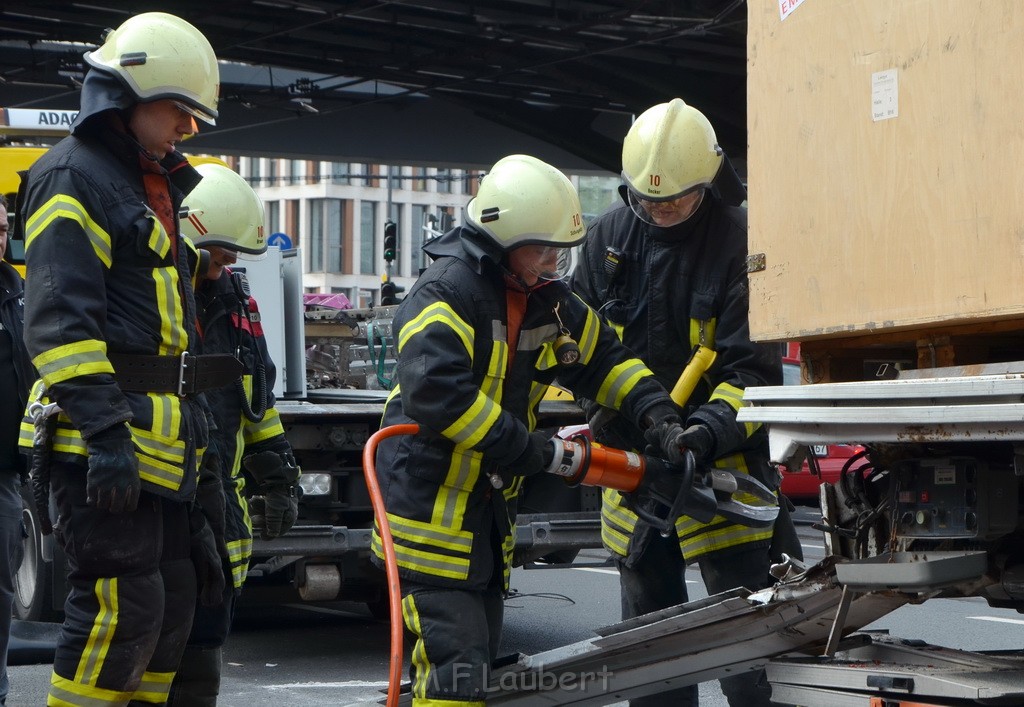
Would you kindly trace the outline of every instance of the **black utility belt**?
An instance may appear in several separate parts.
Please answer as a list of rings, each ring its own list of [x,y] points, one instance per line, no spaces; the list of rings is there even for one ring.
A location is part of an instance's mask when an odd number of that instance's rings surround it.
[[[114,370],[114,377],[118,385],[123,391],[138,392],[171,393],[183,396],[222,387],[231,383],[242,375],[242,363],[230,354],[190,355],[187,351],[178,356],[107,353]]]

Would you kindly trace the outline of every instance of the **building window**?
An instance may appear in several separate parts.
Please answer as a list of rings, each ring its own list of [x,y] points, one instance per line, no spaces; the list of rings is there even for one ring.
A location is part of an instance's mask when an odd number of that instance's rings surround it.
[[[349,180],[348,174],[349,172],[348,163],[331,162],[330,177],[331,183],[341,185],[349,185]]]
[[[414,191],[427,191],[427,182],[426,178],[427,174],[427,169],[423,167],[411,167],[411,173],[410,188]]]
[[[310,272],[325,272],[337,273],[342,273],[343,252],[342,243],[342,220],[344,201],[337,199],[309,199],[309,227],[308,232],[310,257]]]
[[[453,174],[451,169],[436,169],[436,176],[437,192],[442,193],[450,193],[453,191],[452,184]]]
[[[270,186],[278,186],[279,184],[278,160],[273,158],[267,159],[267,173],[264,183]]]
[[[271,234],[279,232],[280,228],[280,201],[270,201],[265,203],[265,212],[266,230],[267,234]]]
[[[377,203],[365,200],[360,203],[360,274],[374,274],[378,269],[376,244],[377,240],[376,225]]]
[[[416,273],[429,265],[430,259],[420,247],[434,237],[432,230],[437,228],[435,219],[429,212],[429,207],[425,205],[415,204],[411,206],[413,230],[412,235],[412,243],[419,253],[418,259],[414,259],[412,266],[416,269]]]
[[[308,231],[309,243],[309,272],[324,272],[324,244],[325,240],[324,225],[324,199],[310,199],[309,204],[309,227]]]
[[[262,185],[261,168],[261,158],[249,158],[249,183],[254,186],[257,187]]]

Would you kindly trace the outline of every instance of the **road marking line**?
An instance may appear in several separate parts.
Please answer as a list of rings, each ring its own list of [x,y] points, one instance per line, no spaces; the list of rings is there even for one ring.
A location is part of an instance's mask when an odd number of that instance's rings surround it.
[[[352,681],[326,682],[303,682],[283,684],[274,684],[262,686],[266,689],[274,690],[311,688],[315,689],[330,688],[369,688],[376,689],[389,686],[387,682],[372,681],[362,681],[354,680]]]
[[[968,619],[1006,623],[1021,625],[1024,625],[1024,620],[1020,619],[1015,619],[987,616],[969,616]]]
[[[619,574],[617,570],[598,568],[576,567],[572,569],[580,571],[592,572],[613,575],[617,575]],[[698,583],[694,580],[686,580],[686,584],[695,584]]]

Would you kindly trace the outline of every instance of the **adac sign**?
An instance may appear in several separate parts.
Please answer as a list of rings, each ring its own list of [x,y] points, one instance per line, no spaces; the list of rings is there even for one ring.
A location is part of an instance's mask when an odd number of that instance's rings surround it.
[[[79,111],[67,110],[0,108],[0,133],[15,134],[41,134],[64,133],[68,132]]]

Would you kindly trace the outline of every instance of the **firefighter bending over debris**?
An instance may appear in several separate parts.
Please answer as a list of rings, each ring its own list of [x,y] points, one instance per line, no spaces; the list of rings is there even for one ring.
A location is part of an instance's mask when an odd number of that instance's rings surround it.
[[[642,428],[659,429],[677,418],[667,393],[648,368],[620,344],[615,334],[569,290],[557,272],[560,256],[585,238],[579,199],[570,181],[554,167],[526,155],[511,155],[495,163],[467,208],[469,225],[453,229],[424,248],[434,260],[398,308],[393,324],[398,338],[397,384],[386,406],[382,426],[414,422],[420,424],[420,434],[384,439],[377,453],[376,467],[394,541],[402,583],[404,622],[417,639],[412,655],[413,705],[463,703],[483,706],[488,668],[498,649],[513,547],[516,500],[525,478],[543,470],[547,435],[535,431],[537,406],[552,381],[615,409]],[[373,535],[375,553],[382,555],[379,535]]]
[[[51,425],[50,464],[31,470],[39,483],[48,475],[59,513],[56,533],[67,555],[69,592],[53,667],[48,705],[83,705],[164,703],[188,635],[197,595],[197,573],[206,579],[198,591],[218,602],[225,581],[211,531],[200,514],[189,509],[196,490],[198,462],[207,441],[207,422],[197,394],[238,376],[241,367],[232,356],[196,356],[192,280],[199,258],[178,233],[178,206],[199,177],[174,146],[197,129],[195,118],[212,124],[217,116],[218,64],[210,44],[195,27],[168,13],[145,13],[129,19],[84,57],[91,67],[82,86],[80,111],[68,136],[39,159],[31,169],[19,201],[26,246],[26,346],[41,377],[28,408],[43,425]],[[32,425],[22,427],[21,445],[32,446]]]

